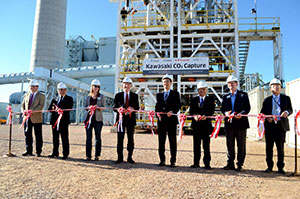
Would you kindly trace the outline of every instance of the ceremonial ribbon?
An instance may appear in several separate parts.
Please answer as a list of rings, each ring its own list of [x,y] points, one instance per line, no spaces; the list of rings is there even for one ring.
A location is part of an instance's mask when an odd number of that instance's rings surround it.
[[[8,123],[10,126],[12,123],[12,109],[11,105],[8,105],[6,108],[7,111],[9,112],[8,119],[9,120]]]
[[[214,129],[211,135],[210,134],[211,139],[213,136],[213,138],[217,138],[218,136],[221,125],[221,123],[223,119],[224,116],[218,115],[215,117],[216,120]]]
[[[153,111],[148,111],[147,114],[152,125],[151,130],[151,134],[154,135],[154,130],[153,132],[154,124],[154,118],[153,118],[155,114],[155,112]],[[155,132],[157,135],[156,129]]]
[[[123,132],[123,113],[125,113],[125,109],[123,107],[119,107],[121,108],[118,108],[119,118],[118,128],[118,132]]]
[[[57,124],[57,132],[59,130],[59,126],[61,119],[63,115],[63,111],[60,107],[57,111],[57,112],[59,115],[59,116],[56,122],[53,127],[53,130],[56,126]]]
[[[187,117],[185,114],[181,114],[177,117],[179,117],[180,125],[179,135],[179,139],[182,140],[183,132],[183,128],[185,121]]]
[[[198,118],[198,120],[197,120],[194,118],[197,122],[198,121],[202,119],[202,116],[200,115],[196,115]]]
[[[236,112],[235,112],[231,114],[228,119],[228,122],[232,123],[232,118],[235,116]]]
[[[125,112],[127,115],[128,113],[131,118],[131,114],[133,110],[131,107],[128,107],[126,111]]]
[[[300,131],[299,131],[297,119],[300,118],[300,110],[299,110],[296,115],[295,118],[296,132],[297,130],[298,135],[300,135]]]
[[[257,118],[258,120],[258,124],[257,124],[259,139],[262,139],[265,133],[264,120],[265,122],[265,115],[261,113],[260,113]]]
[[[89,111],[89,116],[90,114],[88,122],[86,124],[85,128],[89,128],[88,129],[90,128],[91,121],[96,109],[97,109],[95,105],[91,105],[88,107]]]
[[[28,119],[30,118],[32,114],[32,110],[24,110],[23,115],[23,121],[20,127],[18,128],[22,128],[24,125],[26,121],[26,127],[25,131],[27,132],[28,128]]]

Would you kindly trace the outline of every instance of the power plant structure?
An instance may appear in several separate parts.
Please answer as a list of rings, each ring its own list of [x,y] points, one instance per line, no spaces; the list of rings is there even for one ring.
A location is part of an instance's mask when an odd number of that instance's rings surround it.
[[[108,104],[112,104],[113,94],[121,90],[122,80],[125,76],[133,79],[134,91],[139,94],[139,98],[142,109],[147,110],[153,110],[156,100],[156,94],[164,89],[160,78],[167,73],[174,76],[174,87],[181,95],[183,113],[186,109],[192,96],[197,93],[196,85],[199,80],[206,80],[209,87],[209,94],[215,96],[217,108],[221,103],[223,94],[226,90],[226,78],[233,73],[240,79],[240,88],[247,91],[264,84],[260,74],[246,74],[245,70],[251,41],[273,41],[274,67],[274,76],[283,81],[282,62],[282,49],[279,17],[261,18],[256,17],[250,18],[238,18],[238,0],[109,0],[113,3],[118,3],[117,18],[117,37],[112,37],[87,40],[81,36],[65,39],[67,0],[37,0],[30,67],[30,72],[2,75],[0,77],[0,84],[24,83],[32,79],[38,79],[40,83],[40,90],[46,94],[46,108],[56,93],[56,84],[61,81],[66,83],[76,103],[75,119],[76,123],[81,122],[85,111],[79,108],[84,106],[84,100],[90,88],[89,82],[97,77],[101,83],[101,93],[107,96]],[[138,123],[143,126],[149,122],[146,115],[139,114]],[[113,122],[113,113],[108,111],[106,117]],[[15,98],[22,98],[23,90],[23,85],[20,94],[15,94]],[[44,115],[46,120],[48,115]]]

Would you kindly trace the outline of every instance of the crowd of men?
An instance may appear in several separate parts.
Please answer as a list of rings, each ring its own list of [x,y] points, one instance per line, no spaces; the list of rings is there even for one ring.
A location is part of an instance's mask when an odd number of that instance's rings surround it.
[[[225,116],[225,130],[227,150],[227,165],[222,169],[229,170],[235,170],[239,172],[243,171],[243,166],[246,155],[246,136],[249,126],[248,117],[241,116],[249,114],[251,108],[247,93],[238,89],[238,79],[234,76],[229,76],[226,82],[230,91],[223,96],[221,110]],[[266,117],[265,124],[266,156],[267,168],[265,172],[272,172],[273,168],[273,151],[274,143],[276,144],[278,160],[277,161],[278,173],[285,174],[284,167],[284,145],[286,133],[289,129],[288,116],[293,113],[292,108],[291,101],[289,97],[281,93],[282,85],[280,80],[274,78],[270,83],[270,89],[273,94],[264,100],[261,112],[266,115],[273,115],[278,117]],[[165,147],[166,138],[168,137],[170,149],[170,167],[176,167],[177,142],[176,137],[178,121],[177,114],[180,109],[180,94],[176,91],[172,89],[173,77],[169,75],[164,75],[162,81],[164,90],[156,95],[157,101],[155,107],[157,122],[159,163],[158,166],[166,166]],[[190,105],[190,115],[193,115],[191,126],[193,130],[193,148],[194,156],[192,168],[200,168],[201,143],[204,151],[203,160],[205,169],[211,169],[210,138],[213,129],[211,121],[207,116],[213,116],[215,111],[215,103],[213,98],[208,95],[208,86],[205,81],[199,81],[197,85],[197,96],[192,99]],[[117,135],[117,157],[116,164],[124,163],[123,150],[124,137],[126,132],[128,140],[127,147],[128,153],[127,162],[132,164],[136,163],[133,159],[134,143],[134,134],[136,123],[136,118],[135,111],[139,109],[139,104],[138,95],[131,91],[132,85],[132,79],[126,76],[122,81],[123,91],[116,94],[114,101],[114,109],[117,114],[116,122],[120,122]],[[53,151],[48,157],[59,157],[59,136],[61,136],[63,152],[63,159],[67,159],[70,153],[69,140],[69,131],[70,117],[69,112],[73,106],[73,101],[72,97],[67,95],[67,86],[62,82],[57,85],[58,97],[52,100],[48,109],[52,113],[51,121],[53,137]],[[24,126],[26,149],[22,156],[33,156],[33,146],[32,128],[33,126],[36,139],[36,156],[41,157],[43,143],[42,128],[43,116],[41,111],[44,106],[45,96],[38,91],[39,84],[37,80],[32,80],[29,84],[30,90],[24,97],[22,104],[22,111],[32,110],[32,114]],[[101,153],[101,134],[103,123],[103,119],[102,111],[105,106],[105,98],[100,92],[100,81],[95,79],[91,83],[91,89],[86,101],[86,110],[89,111],[85,120],[86,134],[86,160],[91,162],[92,142],[92,129],[94,129],[95,135],[95,161],[99,160]],[[56,121],[60,115],[57,113],[59,109],[68,109],[63,113],[58,126]],[[126,112],[121,112],[122,116],[122,124],[120,121],[118,109],[123,107]],[[235,165],[235,140],[237,143],[237,160]],[[96,107],[94,115],[89,110],[90,105]]]

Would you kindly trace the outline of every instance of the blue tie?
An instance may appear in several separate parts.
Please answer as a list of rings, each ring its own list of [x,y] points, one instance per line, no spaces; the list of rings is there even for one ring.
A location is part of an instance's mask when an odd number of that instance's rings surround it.
[[[164,100],[166,103],[168,96],[168,92],[165,92],[164,95]]]
[[[204,107],[203,106],[204,101],[202,97],[200,97],[200,107]]]

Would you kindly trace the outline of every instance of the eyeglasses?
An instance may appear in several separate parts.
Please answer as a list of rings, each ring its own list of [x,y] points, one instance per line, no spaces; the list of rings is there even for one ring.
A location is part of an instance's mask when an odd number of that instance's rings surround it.
[[[100,86],[94,85],[92,85],[96,88],[100,88]]]

